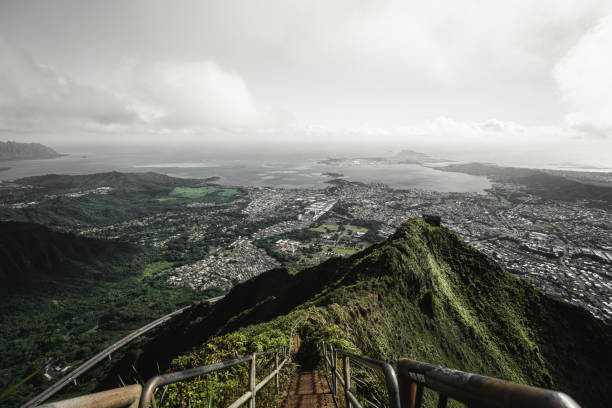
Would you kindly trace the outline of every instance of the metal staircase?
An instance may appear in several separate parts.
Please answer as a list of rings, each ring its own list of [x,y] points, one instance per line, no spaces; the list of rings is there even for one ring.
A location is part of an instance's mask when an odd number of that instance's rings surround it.
[[[351,367],[376,370],[384,375],[387,398],[381,405],[391,408],[421,408],[424,394],[425,389],[437,394],[437,408],[446,408],[449,400],[454,400],[470,408],[580,408],[576,402],[564,393],[510,382],[415,361],[403,358],[395,362],[395,369],[390,363],[350,353],[323,342],[319,347],[323,357],[323,368],[331,374],[326,377],[331,395],[335,406],[345,408],[365,408],[352,384]],[[279,393],[279,374],[290,358],[289,347],[284,346],[277,349],[256,353],[240,358],[154,377],[148,380],[143,388],[138,384],[43,405],[40,408],[74,408],[78,407],[93,408],[157,408],[155,390],[162,386],[192,379],[196,377],[242,364],[249,363],[249,385],[247,390],[228,407],[236,408],[248,403],[250,408],[255,408],[256,394],[274,378]],[[275,367],[260,383],[256,383],[255,370],[257,357],[274,354]],[[341,361],[341,369],[337,361]]]

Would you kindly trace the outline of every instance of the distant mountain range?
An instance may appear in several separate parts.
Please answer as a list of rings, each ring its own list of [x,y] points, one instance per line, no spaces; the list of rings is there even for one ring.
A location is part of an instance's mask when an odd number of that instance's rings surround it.
[[[53,149],[39,143],[20,143],[12,141],[8,141],[6,142],[0,142],[0,161],[18,160],[41,159],[47,159],[60,157],[64,155],[58,153]]]

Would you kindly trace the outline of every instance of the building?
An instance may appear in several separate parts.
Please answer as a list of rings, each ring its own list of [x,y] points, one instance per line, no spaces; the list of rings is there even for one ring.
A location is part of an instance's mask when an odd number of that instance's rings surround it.
[[[432,226],[439,227],[441,224],[441,216],[437,215],[427,214],[423,214],[422,217],[426,223],[427,223]]]

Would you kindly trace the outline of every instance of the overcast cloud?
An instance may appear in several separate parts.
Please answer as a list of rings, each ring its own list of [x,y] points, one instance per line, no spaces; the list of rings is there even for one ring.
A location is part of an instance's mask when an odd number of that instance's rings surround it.
[[[612,3],[596,0],[441,1],[302,1],[292,0],[248,1],[143,0],[121,1],[4,1],[0,5],[0,128],[4,129],[0,138],[38,137],[41,141],[62,135],[82,142],[88,138],[168,140],[198,142],[281,141],[285,143],[375,143],[402,147],[421,146],[469,149],[543,149],[552,144],[569,154],[579,146],[589,146],[605,165],[605,151],[612,148]]]

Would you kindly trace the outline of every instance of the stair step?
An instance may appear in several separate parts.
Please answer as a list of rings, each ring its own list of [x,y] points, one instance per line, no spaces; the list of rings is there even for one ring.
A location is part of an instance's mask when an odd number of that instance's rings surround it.
[[[292,380],[284,406],[286,408],[329,408],[333,407],[333,400],[329,389],[326,383],[317,370],[306,370],[304,371],[299,371]]]

